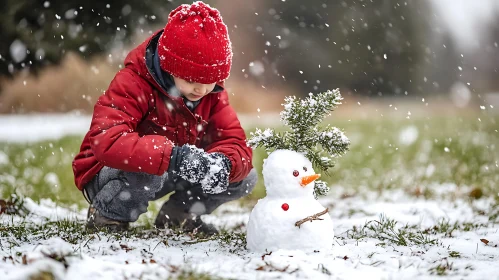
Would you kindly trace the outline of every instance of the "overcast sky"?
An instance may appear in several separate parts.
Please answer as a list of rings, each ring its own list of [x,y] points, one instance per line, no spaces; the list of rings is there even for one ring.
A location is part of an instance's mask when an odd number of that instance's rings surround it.
[[[441,16],[443,20],[460,46],[466,49],[472,48],[476,46],[477,42],[483,34],[482,30],[491,19],[498,15],[499,0],[430,0],[430,1],[436,10],[437,15]]]

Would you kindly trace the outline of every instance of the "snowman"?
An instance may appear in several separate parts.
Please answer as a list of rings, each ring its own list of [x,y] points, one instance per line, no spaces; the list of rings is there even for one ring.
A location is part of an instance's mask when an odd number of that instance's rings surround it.
[[[315,181],[321,176],[315,173],[313,166],[322,171],[326,172],[334,166],[335,159],[340,157],[346,153],[350,144],[349,140],[341,130],[328,124],[321,125],[321,121],[335,108],[341,103],[342,97],[338,89],[315,93],[310,93],[304,98],[289,96],[285,98],[284,109],[281,113],[281,122],[290,129],[282,132],[269,128],[262,131],[258,127],[248,140],[248,145],[254,148],[263,147],[268,152],[273,151],[263,163],[263,178],[267,193],[266,197],[258,201],[251,213],[247,226],[247,246],[249,250],[260,252],[280,250],[302,250],[307,252],[332,250],[334,236],[333,225],[327,209],[316,200],[315,196],[326,195],[328,188],[323,182]]]
[[[333,223],[327,209],[314,198],[314,181],[321,176],[315,173],[311,163],[303,154],[289,150],[281,149],[273,151],[263,163],[263,177],[267,195],[256,204],[250,215],[247,227],[247,246],[249,250],[257,252],[268,252],[281,249],[292,250],[302,250],[308,252],[332,249],[334,235]]]

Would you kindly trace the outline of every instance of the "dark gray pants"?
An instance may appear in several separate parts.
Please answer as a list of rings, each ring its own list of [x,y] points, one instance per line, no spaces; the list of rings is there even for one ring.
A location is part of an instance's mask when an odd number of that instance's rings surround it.
[[[218,194],[205,194],[199,184],[193,184],[171,173],[166,173],[160,176],[144,173],[128,172],[107,167],[104,167],[84,188],[85,195],[88,200],[99,212],[103,216],[111,219],[128,222],[132,222],[137,220],[139,216],[147,211],[148,203],[150,201],[156,200],[170,193],[176,191],[170,197],[168,201],[186,213],[190,213],[198,215],[209,214],[222,204],[248,195],[253,189],[257,181],[257,174],[255,169],[252,169],[247,177],[239,182],[231,183],[226,191]]]

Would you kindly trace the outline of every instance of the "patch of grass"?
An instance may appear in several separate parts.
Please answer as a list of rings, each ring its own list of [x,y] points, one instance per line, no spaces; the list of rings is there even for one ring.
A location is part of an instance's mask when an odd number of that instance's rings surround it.
[[[175,275],[168,278],[170,280],[198,280],[221,280],[224,278],[216,277],[214,276],[206,273],[194,272],[196,271],[190,270],[182,269],[179,273]]]
[[[347,186],[353,190],[363,187],[379,191],[402,188],[417,195],[430,196],[435,195],[432,184],[447,183],[455,183],[458,187],[465,186],[475,189],[470,197],[497,195],[498,191],[499,173],[499,133],[497,129],[499,122],[499,116],[488,115],[484,113],[477,115],[442,117],[411,116],[411,119],[388,117],[366,119],[335,119],[334,115],[326,121],[343,130],[351,141],[350,151],[336,161],[337,165],[320,178],[330,184]],[[74,185],[73,173],[71,163],[81,144],[82,136],[69,136],[58,140],[44,141],[32,144],[22,144],[0,143],[0,151],[5,153],[8,163],[0,163],[0,197],[8,197],[13,193],[23,196],[28,196],[36,201],[42,198],[49,198],[61,205],[77,204],[82,207],[88,206],[81,193]],[[263,161],[268,156],[261,147],[254,151],[253,164],[259,173],[260,179],[254,191],[243,203],[252,202],[266,195],[261,174]],[[255,130],[255,128],[247,128],[247,133]]]
[[[237,251],[245,249],[247,244],[246,237],[246,232],[231,232],[223,229],[217,237],[218,241],[219,241],[220,245],[229,247],[229,252],[234,253]]]
[[[461,223],[457,222],[452,223],[448,220],[444,219],[440,220],[432,227],[422,230],[415,225],[410,226],[408,225],[397,227],[397,223],[395,220],[388,218],[382,214],[378,220],[372,220],[367,222],[362,226],[355,226],[346,232],[346,238],[357,240],[368,238],[378,239],[383,242],[379,245],[384,245],[387,243],[403,246],[424,245],[439,245],[438,238],[439,236],[452,237],[454,232],[459,231],[464,232],[477,230],[482,227],[487,227],[487,225],[468,222]],[[449,253],[451,257],[460,257],[459,253],[454,250]]]
[[[397,229],[397,221],[388,218],[384,215],[380,215],[379,220],[372,220],[367,222],[361,227],[354,226],[353,229],[347,231],[347,238],[358,240],[365,238],[373,238],[378,239],[381,241],[392,243],[396,245],[402,246],[425,245],[429,244],[433,245],[437,244],[437,240],[432,238],[427,234],[413,226],[404,226]]]
[[[345,215],[341,217],[347,216],[346,217],[350,218],[355,215],[358,214],[364,215],[368,215],[370,213],[368,213],[364,210],[360,209],[356,209],[350,208],[352,209],[348,209],[348,212],[344,214]]]
[[[442,219],[437,222],[437,224],[430,228],[424,230],[423,232],[426,234],[444,234],[444,236],[448,237],[452,237],[453,232],[456,231],[463,231],[465,232],[474,230],[478,229],[482,227],[486,227],[486,225],[482,224],[477,224],[469,222],[460,223],[458,222],[450,223],[450,221],[446,219]]]
[[[449,272],[453,270],[453,263],[449,263],[447,259],[448,258],[444,258],[443,261],[436,266],[429,269],[430,274],[433,275],[443,276],[448,275]]]
[[[457,221],[453,224],[451,224],[449,220],[443,219],[430,229],[425,230],[425,233],[434,233],[432,234],[438,233],[442,233],[446,235],[447,236],[451,236],[453,231],[459,228],[459,224]]]
[[[461,256],[459,252],[455,251],[450,251],[449,253],[449,257],[456,258],[460,258]]]
[[[495,223],[499,223],[499,199],[496,199],[496,204],[492,206],[491,206],[490,210],[491,209],[490,213],[488,213],[489,221]]]
[[[329,174],[322,174],[321,179],[331,184],[343,185],[353,189],[363,186],[379,191],[402,188],[417,194],[419,189],[420,195],[431,196],[431,184],[446,183],[454,183],[458,186],[470,186],[481,191],[483,195],[497,194],[499,178],[499,134],[497,130],[499,117],[486,115],[455,116],[451,118],[437,117],[428,118],[424,117],[407,119],[391,118],[382,118],[362,120],[335,120],[334,115],[328,122],[344,131],[351,141],[350,151],[337,160],[337,164]],[[266,155],[265,151],[259,147],[254,154],[254,164],[261,175],[261,166]],[[263,183],[261,179],[253,196],[258,197],[264,195]]]
[[[9,215],[15,214],[23,216],[27,215],[29,211],[24,207],[24,199],[14,194],[12,194],[9,196],[11,197],[6,200],[0,199],[0,215],[5,214],[11,214]]]
[[[0,225],[0,237],[4,238],[11,248],[18,246],[23,242],[35,242],[38,240],[46,240],[54,237],[58,237],[67,242],[73,244],[79,244],[84,245],[87,241],[98,238],[102,235],[109,240],[124,240],[137,238],[146,239],[160,237],[167,238],[161,231],[154,229],[149,229],[143,226],[133,227],[126,231],[118,233],[114,232],[109,232],[105,230],[100,231],[93,235],[94,232],[87,230],[85,221],[66,219],[55,221],[45,221],[38,223],[23,221],[19,222],[13,220]]]
[[[9,243],[10,249],[17,246],[22,242],[34,242],[38,240],[45,240],[54,237],[58,237],[72,244],[78,244],[87,237],[87,231],[81,221],[71,220],[64,219],[66,220],[52,221],[45,221],[38,224],[30,223],[24,221],[20,222],[9,222],[9,224],[3,224],[0,231],[0,237],[5,237],[6,242]]]
[[[9,163],[0,164],[0,197],[8,197],[12,194],[29,197],[36,201],[42,198],[49,198],[63,205],[68,205],[77,204],[81,206],[87,205],[80,191],[75,187],[72,166],[72,161],[80,146],[82,137],[73,136],[51,141],[45,141],[32,144],[20,144],[0,143],[0,151],[6,154]]]

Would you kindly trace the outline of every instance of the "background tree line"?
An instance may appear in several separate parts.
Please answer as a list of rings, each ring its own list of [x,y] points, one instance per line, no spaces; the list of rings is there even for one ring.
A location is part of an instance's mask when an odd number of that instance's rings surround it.
[[[331,1],[324,0],[290,1],[273,0],[269,1],[219,1],[205,1],[220,9],[229,27],[236,51],[232,75],[259,83],[271,89],[285,85],[297,88],[303,93],[340,87],[348,90],[354,94],[373,96],[415,96],[447,92],[454,82],[464,76],[458,69],[463,65],[473,63],[460,55],[448,33],[444,29],[427,1],[407,0],[403,1],[393,0],[367,1],[355,0]],[[139,30],[165,25],[168,14],[175,6],[192,1],[139,0],[111,0],[107,1],[87,0],[8,0],[0,2],[0,32],[3,36],[0,46],[0,76],[13,77],[21,71],[28,71],[35,74],[45,66],[59,63],[67,51],[75,52],[86,59],[119,48],[124,48],[137,42],[130,42],[133,34]],[[481,58],[488,67],[478,70],[486,72],[480,84],[485,90],[496,87],[493,63],[482,57],[497,55],[497,49],[489,48],[487,52],[477,53],[475,59]],[[492,38],[499,38],[496,27],[490,31]]]

